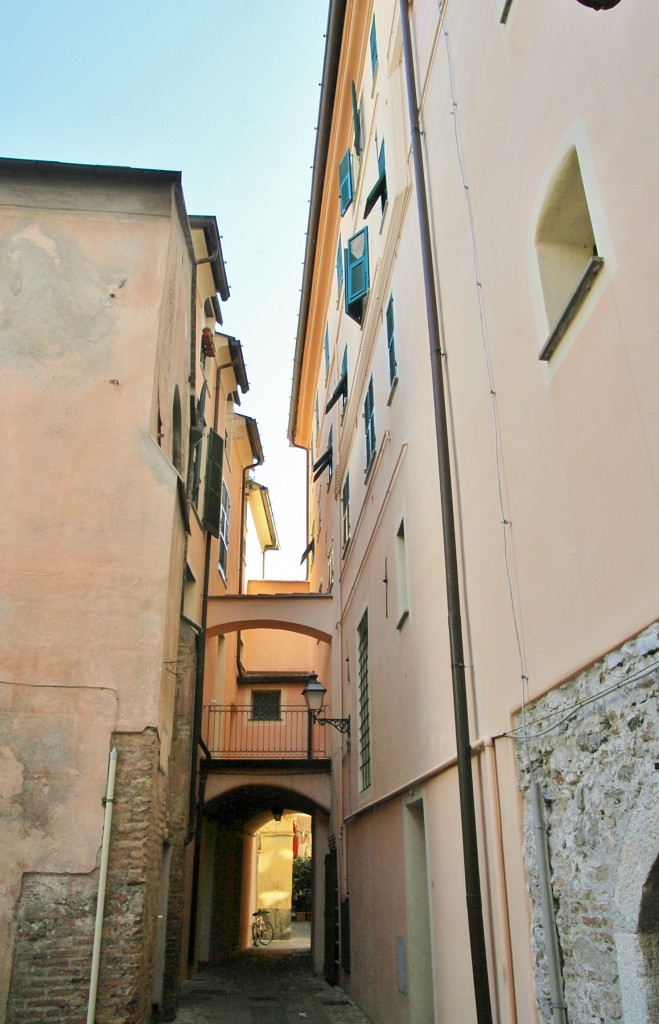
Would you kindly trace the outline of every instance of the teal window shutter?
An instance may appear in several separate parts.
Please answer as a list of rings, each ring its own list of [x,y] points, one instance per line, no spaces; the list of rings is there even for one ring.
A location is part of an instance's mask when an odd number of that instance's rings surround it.
[[[353,80],[351,84],[353,117],[354,137],[354,145],[355,151],[358,156],[361,155],[362,150],[361,131],[361,123],[360,112],[358,107],[355,83]]]
[[[384,213],[385,205],[388,197],[387,188],[386,172],[385,153],[385,146],[383,140],[378,153],[378,178],[373,188],[367,198],[364,211],[364,219],[369,215],[378,199],[380,199],[382,213]]]
[[[376,30],[375,16],[374,15],[372,22],[370,34],[370,49],[372,72],[373,77],[375,77],[378,65],[377,37]]]
[[[368,237],[368,228],[364,227],[348,240],[348,244],[345,253],[345,303],[346,313],[361,325],[366,298],[370,287]]]
[[[339,235],[336,261],[337,283],[337,296],[341,295],[340,294],[343,281],[343,259],[341,235]]]
[[[392,386],[397,374],[397,365],[395,345],[394,318],[394,307],[393,296],[391,296],[387,307],[386,316],[389,369],[389,378],[390,384]]]
[[[373,379],[371,376],[365,397],[363,417],[364,415],[365,437],[365,471],[368,472],[376,450],[375,421],[374,398]]]
[[[206,470],[204,511],[202,523],[204,529],[215,537],[219,537],[220,529],[220,520],[222,477],[222,466],[224,443],[222,437],[210,428]]]
[[[342,401],[341,409],[343,413],[347,399],[348,388],[347,345],[344,349],[341,370],[341,375],[338,383],[332,395],[328,401],[325,408],[325,414],[329,413],[340,397]]]
[[[353,197],[353,186],[351,156],[350,148],[348,149],[339,163],[339,182],[340,190],[339,194],[340,198],[340,208],[342,217],[351,204]]]
[[[384,176],[386,172],[385,155],[385,150],[384,139],[381,144],[380,149],[378,155],[378,167],[379,177]]]

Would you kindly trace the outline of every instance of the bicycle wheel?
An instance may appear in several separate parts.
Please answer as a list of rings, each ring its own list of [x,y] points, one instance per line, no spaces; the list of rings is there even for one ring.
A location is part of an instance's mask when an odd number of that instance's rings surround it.
[[[261,944],[265,946],[269,944],[274,939],[274,927],[270,921],[264,920],[261,930],[260,939]]]
[[[254,947],[258,945],[260,937],[260,929],[259,925],[256,921],[252,923],[251,930]]]

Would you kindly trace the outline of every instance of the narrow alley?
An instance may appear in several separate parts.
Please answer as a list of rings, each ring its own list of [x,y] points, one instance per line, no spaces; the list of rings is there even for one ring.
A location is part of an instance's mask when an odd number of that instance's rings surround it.
[[[220,963],[208,967],[183,984],[176,1024],[273,1024],[370,1024],[369,1020],[338,986],[332,986],[312,973],[310,957],[310,923],[293,922],[291,939],[275,941],[268,947],[250,948]]]

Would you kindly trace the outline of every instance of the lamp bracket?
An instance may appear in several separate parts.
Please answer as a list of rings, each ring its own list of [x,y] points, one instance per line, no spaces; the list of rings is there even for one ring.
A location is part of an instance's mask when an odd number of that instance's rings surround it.
[[[344,718],[334,718],[320,717],[320,712],[314,717],[314,721],[323,726],[327,725],[331,725],[340,733],[350,735],[350,717]]]

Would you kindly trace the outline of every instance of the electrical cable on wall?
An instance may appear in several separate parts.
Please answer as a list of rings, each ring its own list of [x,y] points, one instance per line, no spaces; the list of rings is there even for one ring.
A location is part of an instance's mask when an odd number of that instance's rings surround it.
[[[533,769],[528,742],[526,723],[526,690],[528,679],[524,658],[517,611],[515,604],[508,548],[508,531],[512,523],[505,510],[501,466],[501,447],[499,423],[493,374],[488,345],[482,285],[478,257],[473,213],[460,142],[456,93],[448,30],[443,27],[447,57],[449,86],[451,95],[451,114],[453,121],[456,153],[468,215],[479,316],[481,338],[491,406],[497,486],[502,530],[504,564],[520,670],[521,687],[522,735],[529,774],[533,779]]]

